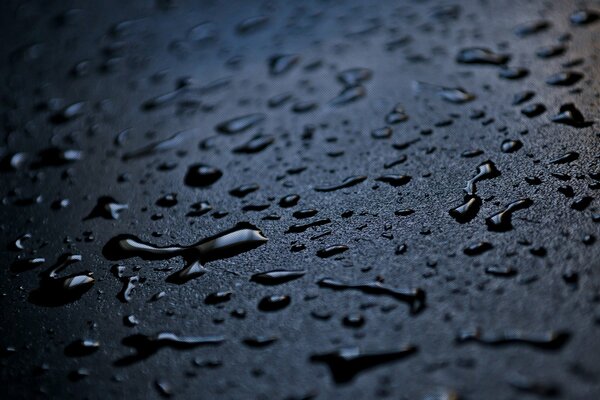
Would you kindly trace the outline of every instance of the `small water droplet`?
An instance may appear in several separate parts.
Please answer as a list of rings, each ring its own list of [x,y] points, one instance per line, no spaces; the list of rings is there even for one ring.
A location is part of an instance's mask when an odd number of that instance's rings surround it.
[[[411,180],[412,178],[410,176],[393,174],[388,174],[379,177],[374,180],[378,181],[383,182],[388,184],[394,187],[397,187],[402,186],[408,184]]]
[[[474,94],[470,93],[465,90],[461,88],[442,88],[438,91],[441,98],[448,102],[458,104],[462,104],[473,100],[477,97]]]
[[[342,90],[339,95],[332,99],[329,103],[333,106],[342,106],[356,101],[366,96],[366,89],[362,86],[351,86],[353,87],[348,87]]]
[[[550,27],[550,22],[543,20],[532,20],[517,26],[514,31],[516,35],[520,37],[524,37],[539,33],[546,30]]]
[[[575,11],[570,15],[569,19],[573,25],[587,25],[597,21],[600,19],[600,13],[587,9],[581,9]]]
[[[463,249],[464,254],[470,256],[476,256],[484,253],[492,249],[493,247],[492,243],[486,242],[479,242],[472,244],[467,247]]]
[[[291,302],[291,298],[286,295],[270,295],[272,296],[267,296],[263,298],[259,301],[258,308],[259,310],[267,312],[273,312],[281,310],[287,307]]]
[[[249,129],[263,122],[266,118],[264,114],[259,113],[255,113],[238,117],[219,123],[216,127],[217,132],[224,134],[235,134],[240,133]]]
[[[332,245],[317,251],[316,255],[321,258],[328,258],[342,253],[350,249],[349,248],[349,247],[345,245]]]
[[[270,57],[268,62],[270,74],[274,76],[280,75],[285,73],[292,69],[300,60],[300,56],[296,54],[281,54]]]
[[[87,220],[100,217],[106,219],[117,220],[121,212],[128,209],[128,205],[119,203],[113,198],[109,196],[102,196],[97,200],[97,204],[89,214],[89,215],[84,218],[84,221]]]
[[[556,74],[552,75],[546,79],[546,84],[554,86],[571,86],[577,83],[583,78],[583,74],[577,72],[569,71],[564,72],[560,72]]]
[[[343,180],[341,184],[327,186],[317,187],[316,186],[314,190],[318,192],[329,192],[338,190],[351,187],[363,182],[367,179],[367,176],[358,175],[360,176],[351,176]]]
[[[463,343],[473,341],[487,345],[498,346],[512,344],[522,344],[546,350],[558,350],[564,346],[571,336],[568,332],[562,331],[553,331],[541,333],[528,333],[520,331],[507,331],[497,334],[485,334],[479,329],[473,330],[466,330],[459,333],[456,339],[457,343]]]
[[[275,139],[274,136],[268,135],[257,135],[250,139],[249,141],[242,145],[234,148],[233,151],[234,153],[243,154],[252,154],[257,153],[262,151],[274,143]]]
[[[302,277],[307,273],[303,270],[273,270],[252,275],[250,279],[252,281],[264,285],[277,285],[289,282],[298,279]]]
[[[186,174],[184,180],[185,184],[192,187],[205,187],[209,186],[213,184],[217,181],[223,176],[223,172],[216,168],[203,164],[194,164],[189,166]]]
[[[481,64],[498,65],[502,65],[506,63],[510,60],[510,56],[505,54],[496,53],[489,49],[485,48],[471,47],[473,48],[467,48],[460,50],[456,58],[457,63],[470,64]]]
[[[507,139],[502,142],[501,147],[501,151],[505,153],[513,153],[517,151],[522,148],[523,144],[520,140],[515,140]]]

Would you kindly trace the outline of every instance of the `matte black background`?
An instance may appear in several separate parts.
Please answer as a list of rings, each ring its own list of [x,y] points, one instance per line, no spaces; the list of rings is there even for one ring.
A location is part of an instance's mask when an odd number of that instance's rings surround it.
[[[176,398],[375,398],[416,399],[440,393],[467,399],[509,399],[537,397],[514,389],[510,383],[520,379],[560,388],[562,399],[600,398],[599,247],[582,243],[586,235],[598,236],[597,199],[584,211],[572,210],[569,204],[583,196],[596,196],[591,175],[600,172],[597,126],[579,129],[549,122],[561,104],[573,101],[589,121],[598,117],[600,23],[573,28],[568,16],[582,4],[574,1],[364,1],[144,1],[34,2],[1,1],[0,12],[2,151],[35,153],[49,145],[83,150],[83,160],[66,166],[2,172],[1,241],[1,388],[3,398],[159,398],[156,380],[169,382]],[[183,261],[125,260],[128,275],[135,274],[146,280],[136,288],[131,303],[121,303],[116,296],[123,284],[110,271],[113,264],[102,256],[102,247],[115,234],[130,233],[157,244],[190,244],[231,227],[242,220],[256,224],[270,240],[266,245],[235,257],[206,264],[210,272],[181,286],[165,282],[169,268],[181,268]],[[81,254],[84,260],[67,271],[92,270],[98,282],[79,301],[60,307],[42,307],[27,302],[29,292],[38,286],[38,274],[65,252]],[[335,385],[326,366],[309,362],[310,355],[354,344],[367,351],[395,350],[406,344],[418,345],[418,355],[361,372],[351,384]],[[224,345],[183,351],[168,348],[130,367],[115,367],[113,362],[131,351],[120,340],[134,333],[153,334],[164,330],[187,335],[224,334]],[[478,326],[492,335],[510,328],[535,333],[567,329],[573,336],[563,349],[551,353],[525,346],[486,347],[475,343],[455,344],[458,331]],[[428,308],[418,316],[410,316],[407,306],[390,298],[321,289],[315,283],[325,275],[348,281],[370,282],[379,277],[393,287],[422,287],[428,294]],[[493,160],[503,175],[477,184],[484,202],[478,216],[469,224],[457,224],[447,212],[462,202],[464,183],[474,175],[479,162]],[[458,65],[455,54],[466,46],[481,46],[512,54],[510,65],[527,67],[531,75],[511,82],[497,77],[498,67]],[[171,105],[149,112],[141,111],[143,101],[172,90],[181,77],[189,77],[202,85],[229,76],[231,85],[206,95],[187,95],[196,105]],[[327,104],[342,88],[335,74],[353,66],[373,70],[365,98],[342,107]],[[187,128],[195,133],[179,148],[159,155],[123,162],[122,154]],[[483,220],[512,201],[527,197],[535,202],[531,208],[515,213],[511,232],[489,233]],[[199,161],[222,169],[225,175],[208,189],[193,189],[182,184],[187,167]],[[266,113],[266,121],[252,131],[229,136],[216,134],[216,123],[252,112]],[[253,273],[280,268],[307,270],[305,277],[279,286],[267,287],[248,281]],[[432,88],[415,93],[414,81],[464,88],[478,97],[463,106],[442,101]],[[284,234],[297,220],[290,215],[301,208],[315,208],[333,223],[301,234]],[[572,87],[551,87],[543,82],[566,62],[580,57],[584,80]],[[130,206],[118,220],[82,220],[92,210],[98,197],[108,195]],[[532,90],[549,111],[529,120],[511,102],[516,91]],[[411,118],[395,127],[390,140],[374,140],[369,131],[385,126],[386,114],[399,102]],[[64,106],[84,100],[85,115],[59,127],[47,122],[53,105]],[[231,150],[259,131],[276,136],[275,144],[255,155],[233,154]],[[278,53],[299,53],[301,62],[281,77],[269,76],[267,59]],[[81,338],[98,339],[102,347],[90,357],[70,358],[63,354],[66,344]],[[278,313],[258,312],[258,299],[271,294],[291,295],[291,305]],[[189,29],[207,20],[215,23],[217,39],[197,45],[188,38]],[[368,175],[368,179],[356,187],[330,193],[315,193],[314,186],[336,183],[351,175]],[[550,21],[550,29],[523,39],[512,33],[515,25],[540,18]],[[46,265],[17,275],[8,268],[18,257],[46,257]],[[227,217],[185,217],[192,203],[204,199]],[[568,33],[566,55],[546,60],[535,57],[539,47],[558,43]],[[268,15],[268,23],[254,32],[240,36],[234,28],[243,18]],[[265,349],[247,348],[241,340],[256,335],[277,336],[280,340]],[[413,176],[409,185],[395,188],[374,179],[387,172]],[[207,293],[231,289],[233,298],[219,307],[202,304]],[[351,249],[336,258],[320,259],[315,251],[333,244],[346,244]],[[478,241],[489,241],[495,247],[481,256],[467,257],[461,249]],[[485,274],[486,266],[513,266],[519,273],[509,279]],[[241,200],[227,194],[232,188],[256,182],[261,189]],[[279,108],[268,108],[268,98],[289,90],[294,99]],[[499,151],[503,139],[521,139],[524,148],[510,155]],[[281,209],[277,199],[293,192],[302,196],[298,207]],[[158,197],[177,192],[178,205],[167,210],[154,205]],[[343,316],[362,313],[367,323],[359,329],[342,325]],[[447,3],[460,6],[458,18],[441,18],[434,12]],[[32,233],[25,252],[10,251],[10,243],[24,233]],[[547,162],[569,151],[579,152],[579,159],[563,166]],[[305,114],[290,111],[296,101],[315,101],[319,107]],[[42,202],[31,206],[14,206],[13,198],[41,195]],[[89,73],[76,79],[69,74],[74,65],[88,59]],[[242,212],[244,203],[271,203],[263,212]],[[73,383],[67,376],[80,367],[89,370],[89,377]],[[117,38],[110,34],[112,26],[127,19],[132,21]],[[403,154],[408,161],[386,171],[382,165]],[[71,199],[68,208],[53,211],[49,204],[61,198]],[[574,187],[575,199],[567,198],[556,190],[565,183]],[[199,368],[192,361],[220,360],[219,368]],[[390,52],[385,45],[406,35],[408,43]],[[133,328],[125,326],[122,317],[134,313],[141,323]],[[317,126],[312,141],[301,140],[306,124]],[[578,273],[578,285],[564,282],[565,271]],[[176,162],[178,167],[165,173],[156,169],[163,162]],[[418,142],[401,151],[390,145],[419,138]],[[328,322],[310,316],[314,310],[331,312]],[[461,157],[462,151],[482,149],[485,153],[475,158]],[[131,130],[121,147],[114,144],[117,133]],[[548,251],[544,258],[530,254],[530,249],[542,246]],[[198,144],[211,136],[215,147],[203,151]],[[535,187],[524,182],[527,176],[538,176],[543,183]],[[234,309],[246,309],[245,320],[229,316]],[[486,118],[475,120],[468,117],[475,110],[485,110]],[[290,252],[293,242],[306,244],[304,252]],[[414,208],[411,216],[397,217],[393,211]],[[289,168],[307,167],[300,175],[285,174]],[[569,174],[569,182],[558,181],[551,173]],[[161,290],[167,295],[154,303],[148,300]],[[406,243],[408,251],[396,256],[396,246]],[[328,228],[332,233],[316,240],[310,238]],[[262,220],[269,213],[281,216],[279,221]],[[316,69],[306,69],[314,60],[323,63]],[[128,174],[129,182],[118,183],[120,174]],[[352,218],[340,217],[345,210],[354,210]],[[434,126],[450,118],[451,126]]]

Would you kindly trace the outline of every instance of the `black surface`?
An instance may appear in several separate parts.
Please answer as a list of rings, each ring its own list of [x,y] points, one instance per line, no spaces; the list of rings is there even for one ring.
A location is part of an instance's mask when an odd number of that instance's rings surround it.
[[[598,138],[600,21],[574,26],[569,15],[581,8],[600,11],[599,2],[551,1],[398,1],[208,2],[144,1],[34,2],[3,1],[0,6],[2,101],[1,243],[1,385],[3,398],[150,398],[170,395],[180,398],[281,399],[285,398],[504,399],[538,398],[599,399],[600,357],[599,142]],[[191,245],[242,223],[252,223],[269,239],[230,258],[207,257],[205,274],[180,285],[168,279],[190,256],[145,261],[137,257],[108,261],[105,245],[117,235],[128,234],[155,245]],[[66,252],[82,256],[58,276],[91,271],[96,282],[75,296],[61,296],[47,270]],[[460,50],[480,46],[511,57],[508,66],[528,68],[529,75],[500,73],[500,66],[456,62]],[[448,212],[465,202],[465,185],[489,159],[501,174],[476,183],[480,210],[458,222]],[[369,68],[373,75],[344,96],[366,90],[366,96],[345,104],[330,103],[345,88],[337,73],[355,67]],[[405,298],[365,286],[377,280],[392,288],[421,288],[427,296],[425,309],[408,305]],[[223,175],[210,185],[195,187],[183,184],[188,168],[199,163],[219,169]],[[531,205],[515,211],[504,232],[490,231],[485,220],[519,199],[531,199]],[[198,346],[166,340],[148,342],[134,335],[154,335],[164,331],[184,336],[208,336],[218,343]],[[265,114],[255,126],[234,135],[215,128],[225,120],[254,113]],[[277,269],[304,270],[305,274],[280,284],[266,285],[251,275]],[[386,116],[399,103],[409,119],[391,126],[391,138],[375,139],[370,132],[386,126]],[[110,212],[92,212],[103,195],[128,206],[112,220]],[[570,102],[584,118],[567,124],[551,121]],[[567,86],[546,84],[555,73],[580,72],[583,77]],[[147,101],[183,85],[188,85],[175,100],[156,108]],[[138,149],[187,130],[167,143],[167,151],[148,155]],[[63,161],[47,148],[81,150],[81,160]],[[335,352],[349,345],[370,356],[343,361]],[[353,176],[368,178],[342,190],[320,191]],[[318,281],[326,277],[359,286],[338,291]],[[128,276],[140,276],[128,303],[121,294]],[[543,19],[539,33],[514,32],[520,24]],[[540,102],[547,110],[533,119],[522,114],[521,109]],[[27,153],[27,162],[13,170],[7,162],[15,151]],[[446,100],[465,94],[441,88],[461,88],[477,97],[462,104]],[[203,216],[186,216],[200,200],[214,208]],[[528,90],[536,93],[530,101],[513,106],[514,94]],[[257,16],[267,17],[252,30],[240,28],[240,21]],[[318,251],[336,244],[349,249],[324,259]],[[292,193],[301,196],[295,207],[280,207],[279,199]],[[541,58],[539,48],[562,45],[562,54]],[[71,119],[60,110],[82,101],[81,114]],[[291,99],[274,108],[268,99],[289,91]],[[297,234],[289,226],[330,219]],[[242,197],[232,189],[252,183],[260,187]],[[43,256],[45,264],[29,266],[15,261]],[[292,214],[312,207],[318,214],[299,220]],[[249,148],[239,148],[259,133],[268,137]],[[198,42],[204,21],[215,35]],[[13,248],[15,239],[28,232],[23,251]],[[290,296],[273,304],[260,301],[270,295]],[[224,77],[230,83],[208,90],[207,85]],[[124,279],[115,276],[115,263],[125,266]],[[54,201],[70,199],[66,208],[53,209]],[[522,141],[520,146],[502,148],[506,139]],[[492,245],[469,251],[464,249],[481,241]],[[383,165],[406,156],[406,161],[387,169]],[[411,176],[407,178],[377,180],[387,174]],[[131,314],[140,321],[133,327],[124,319]],[[175,192],[177,205],[168,200],[159,198]],[[277,54],[300,56],[272,61]]]

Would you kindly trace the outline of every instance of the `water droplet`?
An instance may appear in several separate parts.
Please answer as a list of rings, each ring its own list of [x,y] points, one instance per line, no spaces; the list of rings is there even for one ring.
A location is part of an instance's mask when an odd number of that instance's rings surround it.
[[[500,176],[500,172],[492,161],[488,160],[478,165],[477,169],[477,173],[472,179],[468,181],[466,186],[464,190],[469,195],[474,195],[476,192],[476,188],[475,184],[482,180],[491,179]]]
[[[219,335],[209,336],[180,336],[170,332],[162,332],[155,335],[151,335],[136,334],[126,337],[121,342],[126,346],[135,349],[135,353],[119,359],[114,364],[118,366],[127,366],[143,360],[154,354],[162,348],[167,347],[182,350],[194,348],[199,346],[212,345],[219,345],[226,341],[224,337]]]
[[[121,212],[128,209],[128,205],[119,203],[113,198],[109,196],[102,196],[97,200],[97,204],[89,214],[89,215],[84,218],[84,221],[87,220],[100,217],[106,219],[117,220]]]
[[[534,20],[522,24],[517,26],[514,31],[516,35],[520,37],[524,37],[532,35],[547,30],[550,26],[550,22],[543,20]]]
[[[570,86],[575,84],[583,78],[583,74],[576,72],[570,71],[562,72],[552,75],[546,79],[546,83],[553,86]]]
[[[50,117],[50,121],[55,124],[63,124],[71,121],[83,115],[83,113],[85,106],[85,102],[78,102],[70,105],[62,109],[54,114]]]
[[[502,142],[501,147],[501,151],[505,153],[513,153],[517,151],[522,148],[523,144],[520,140],[515,140],[507,139]]]
[[[25,250],[26,248],[24,244],[24,242],[25,242],[32,238],[32,236],[29,232],[20,236],[12,243],[10,247],[14,250]]]
[[[467,48],[460,50],[456,58],[457,63],[470,64],[481,64],[498,65],[502,65],[506,63],[510,60],[510,56],[504,54],[496,53],[489,49],[485,48],[471,47],[473,48]]]
[[[340,72],[337,76],[338,81],[346,87],[351,87],[360,85],[366,81],[370,80],[372,76],[372,70],[365,68],[352,68]]]
[[[538,116],[542,114],[546,111],[546,107],[543,104],[537,103],[533,104],[531,104],[524,107],[521,111],[522,114],[530,118],[533,118]]]
[[[31,258],[21,259],[17,260],[11,264],[10,268],[11,272],[15,273],[19,273],[31,270],[45,263],[46,259],[42,257]]]
[[[512,105],[520,105],[532,99],[535,95],[535,93],[531,91],[523,91],[515,94],[513,97]],[[530,116],[528,115],[524,113],[525,115]]]
[[[66,356],[73,357],[81,357],[90,355],[96,352],[100,348],[100,344],[98,341],[89,339],[85,339],[72,342],[65,348],[64,352]]]
[[[403,210],[398,210],[394,211],[394,214],[397,216],[401,216],[403,217],[411,215],[415,213],[416,212],[412,209],[401,209]]]
[[[389,127],[382,127],[384,128],[373,129],[375,130],[371,131],[371,136],[375,139],[386,139],[391,137],[393,132],[391,128]]]
[[[258,305],[258,309],[262,311],[269,312],[273,312],[281,310],[287,307],[291,302],[291,298],[286,295],[270,295],[272,296],[267,296],[261,299]]]
[[[68,375],[68,379],[73,382],[76,382],[81,380],[84,379],[90,375],[90,371],[86,368],[78,368],[77,370],[71,371]]]
[[[365,319],[362,315],[358,314],[351,314],[345,316],[342,321],[343,325],[348,326],[346,327],[357,328],[361,327],[366,323]]]
[[[348,347],[339,349],[332,352],[311,355],[310,360],[315,363],[325,363],[329,368],[333,379],[336,384],[344,384],[350,382],[360,373],[366,370],[371,369],[382,364],[393,362],[407,357],[417,352],[417,347],[408,344],[399,350],[379,352],[363,352],[357,347]]]
[[[458,104],[462,104],[473,100],[477,97],[474,94],[470,93],[465,90],[461,88],[441,88],[439,92],[441,98],[448,102]]]
[[[324,219],[319,219],[303,224],[295,224],[290,226],[286,232],[287,233],[300,233],[305,231],[309,229],[310,228],[321,226],[331,223],[331,220],[328,218],[322,218]]]
[[[216,40],[217,34],[217,29],[216,25],[212,22],[204,22],[195,26],[188,30],[187,35],[187,39],[197,44],[201,44],[207,42]]]
[[[515,276],[518,272],[517,270],[509,266],[500,267],[498,266],[489,266],[491,267],[486,267],[485,272],[486,274],[495,276],[500,277],[510,277]]]
[[[342,90],[339,95],[332,99],[329,103],[333,106],[342,106],[356,101],[366,96],[366,89],[362,86],[351,86],[353,87],[348,87]]]
[[[411,145],[419,142],[421,138],[417,138],[412,140],[400,143],[396,143],[392,144],[392,147],[397,150],[404,150],[411,146]]]
[[[401,155],[400,157],[390,162],[385,163],[384,165],[384,169],[389,169],[401,164],[407,161],[407,156],[405,155]]]
[[[82,260],[81,255],[65,254],[58,259],[56,264],[51,267],[41,275],[40,283],[40,287],[32,291],[29,296],[29,300],[33,303],[38,305],[51,307],[63,305],[77,300],[92,287],[95,282],[91,272],[81,272],[61,277],[57,274],[72,264]]]
[[[279,204],[280,207],[284,208],[288,208],[293,207],[298,204],[299,200],[300,200],[300,196],[295,194],[291,194],[291,195],[284,196],[284,197],[280,199]]]
[[[463,343],[473,341],[487,345],[498,346],[512,344],[522,344],[546,350],[558,350],[564,346],[570,338],[570,333],[563,331],[553,331],[541,333],[528,333],[520,331],[507,331],[497,334],[485,334],[479,329],[464,331],[459,333],[456,339],[458,343]]]
[[[544,59],[553,58],[561,55],[565,53],[566,49],[567,48],[563,45],[553,45],[551,46],[542,47],[536,51],[536,55],[540,58]]]
[[[366,294],[384,296],[388,296],[400,301],[407,302],[410,306],[411,313],[416,314],[424,310],[426,305],[426,295],[425,291],[419,288],[409,288],[403,289],[389,287],[379,282],[355,283],[346,283],[330,278],[323,278],[317,282],[319,287],[328,288],[334,290],[356,290]]]
[[[591,10],[585,9],[581,9],[572,13],[569,18],[573,25],[587,25],[591,23],[595,22],[600,19],[600,13]]]
[[[522,199],[508,204],[504,210],[497,213],[486,219],[486,223],[490,231],[495,231],[500,232],[507,231],[512,229],[512,214],[516,211],[528,208],[533,204],[533,201],[529,199]]]
[[[387,124],[396,124],[407,121],[409,118],[408,114],[405,111],[401,104],[397,104],[386,116],[385,120]]]
[[[239,223],[235,227],[203,240],[189,246],[183,246],[177,245],[165,247],[159,247],[142,241],[132,235],[120,235],[110,240],[103,249],[104,256],[110,260],[119,260],[137,256],[145,260],[168,259],[181,255],[187,262],[187,266],[169,277],[169,281],[175,283],[182,283],[202,275],[207,271],[201,265],[211,261],[233,257],[244,252],[254,249],[264,244],[267,240],[259,229],[248,223]]]
[[[121,292],[117,296],[122,302],[126,303],[131,301],[132,297],[132,293],[135,288],[140,281],[139,276],[131,276],[124,279],[124,286]]]
[[[122,158],[125,161],[154,155],[177,148],[192,136],[193,130],[188,130],[186,131],[181,131],[174,134],[166,139],[155,142],[136,150],[124,154]]]
[[[321,258],[328,258],[342,253],[350,249],[349,248],[349,247],[345,245],[332,245],[317,251],[316,255]]]
[[[248,34],[254,32],[263,27],[268,23],[270,17],[263,15],[256,16],[250,17],[243,20],[236,25],[236,30],[238,34]]]
[[[521,79],[529,75],[529,70],[525,68],[521,67],[504,67],[497,73],[500,78],[511,80],[516,80]]]
[[[571,204],[571,208],[578,211],[584,211],[591,204],[594,199],[593,197],[589,196],[584,196],[578,199],[577,199]]]
[[[292,99],[292,94],[288,92],[285,92],[278,95],[276,95],[272,97],[268,100],[268,106],[271,108],[276,108],[281,106],[288,102],[288,101]]]
[[[184,92],[184,88],[179,88],[179,89],[168,92],[149,99],[143,102],[141,108],[144,111],[151,111],[163,107],[167,106],[175,102]]]
[[[233,189],[229,191],[230,194],[235,197],[242,198],[246,197],[247,195],[256,191],[259,189],[259,185],[254,183],[250,184],[248,184],[242,185]]]
[[[481,199],[477,196],[465,196],[465,203],[453,209],[449,210],[449,214],[459,223],[466,223],[470,221],[475,218],[481,206]]]
[[[177,200],[177,194],[175,193],[170,193],[163,196],[157,200],[155,204],[160,207],[167,208],[173,207],[173,206],[177,205],[178,201]]]
[[[559,397],[561,393],[560,387],[552,383],[533,381],[535,380],[521,376],[516,377],[512,377],[509,381],[510,386],[517,390],[521,392],[539,396],[540,397],[550,398]]]
[[[139,321],[135,315],[128,315],[123,318],[123,320],[125,325],[131,327],[133,327],[139,324]]]
[[[565,186],[560,186],[557,190],[565,196],[565,197],[570,198],[574,197],[575,195],[575,193],[573,187],[569,185],[563,185]]]
[[[463,249],[464,254],[470,256],[474,256],[482,254],[492,249],[493,247],[492,243],[486,242],[479,242],[472,244],[467,247]]]
[[[211,211],[213,208],[209,203],[205,201],[195,203],[190,206],[194,210],[187,213],[186,216],[191,217],[199,217]]]
[[[358,175],[360,176],[351,176],[343,180],[341,184],[327,186],[317,187],[316,186],[314,190],[318,192],[329,192],[338,190],[351,187],[356,185],[366,180],[367,176]]]
[[[220,133],[225,134],[235,134],[240,133],[249,129],[261,123],[265,120],[265,115],[260,113],[255,113],[238,117],[222,122],[217,125],[215,129]]]
[[[173,394],[173,390],[171,384],[167,381],[163,379],[158,379],[154,382],[157,390],[160,395],[164,397],[171,397]]]
[[[528,184],[533,185],[538,185],[542,183],[541,179],[537,177],[533,176],[529,176],[531,177],[525,177],[525,180]]]
[[[55,167],[66,165],[80,160],[83,158],[83,154],[80,150],[67,149],[63,149],[56,147],[51,147],[38,152],[39,159],[32,163],[32,168]]]
[[[564,164],[572,162],[578,159],[579,157],[579,153],[575,152],[568,152],[561,156],[550,161],[548,162],[551,164]]]
[[[275,76],[283,74],[289,71],[293,67],[300,61],[300,56],[296,54],[283,54],[270,57],[268,62],[270,74]]]
[[[480,149],[474,149],[470,150],[466,150],[461,153],[461,157],[466,158],[473,158],[478,156],[484,154],[484,151]]]
[[[289,282],[298,279],[302,277],[307,273],[303,270],[274,270],[255,274],[249,279],[252,281],[264,285],[277,285]]]
[[[267,209],[271,206],[270,205],[269,203],[262,203],[260,204],[248,204],[242,207],[242,211],[262,211]]]
[[[216,168],[203,164],[194,164],[189,166],[186,174],[184,180],[185,184],[192,187],[205,187],[209,186],[213,184],[217,181],[223,176],[223,172]]]
[[[389,175],[384,175],[377,178],[374,180],[386,183],[394,187],[397,187],[402,186],[407,184],[413,179],[409,176],[404,175],[388,174]]]
[[[300,210],[293,212],[292,216],[297,219],[304,219],[309,218],[315,216],[318,212],[318,210],[312,209],[302,209],[304,210]]]
[[[233,292],[229,291],[219,291],[221,292],[216,292],[208,294],[205,298],[204,300],[204,304],[211,305],[215,305],[220,304],[226,302],[228,302],[233,294]]]
[[[589,121],[585,121],[585,119],[581,112],[572,103],[568,103],[561,106],[559,110],[559,114],[556,115],[551,118],[553,122],[579,128],[587,127],[593,125],[593,122]]]
[[[252,138],[244,144],[233,149],[234,153],[252,154],[257,153],[262,151],[274,143],[275,139],[272,135],[257,135]]]
[[[28,162],[29,156],[27,153],[21,152],[15,153],[10,153],[6,155],[2,158],[2,162],[0,164],[0,170],[5,171],[15,171],[24,167],[27,162]]]

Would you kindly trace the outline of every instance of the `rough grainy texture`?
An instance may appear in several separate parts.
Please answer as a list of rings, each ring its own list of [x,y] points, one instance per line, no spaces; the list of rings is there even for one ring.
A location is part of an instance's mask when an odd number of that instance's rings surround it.
[[[600,203],[600,147],[598,138],[600,22],[594,19],[600,4],[576,1],[214,1],[1,1],[1,183],[0,370],[2,398],[148,398],[173,395],[177,398],[299,399],[360,398],[429,399],[600,398]],[[118,235],[127,234],[158,246],[191,245],[242,223],[251,223],[246,230],[196,249],[172,249],[172,255],[118,250]],[[254,274],[278,269],[301,270],[304,274],[250,278]],[[485,220],[522,198],[528,200],[512,206],[512,219]],[[64,269],[51,273],[51,267],[66,253],[75,254]],[[513,106],[514,95],[531,90],[533,98]],[[222,122],[254,113],[236,127]],[[347,347],[358,348],[362,358],[348,349],[335,357],[326,355]],[[466,183],[480,172],[483,177],[471,189]],[[195,260],[194,269],[170,276]],[[468,210],[450,211],[470,200]],[[319,221],[309,228],[292,226]]]

